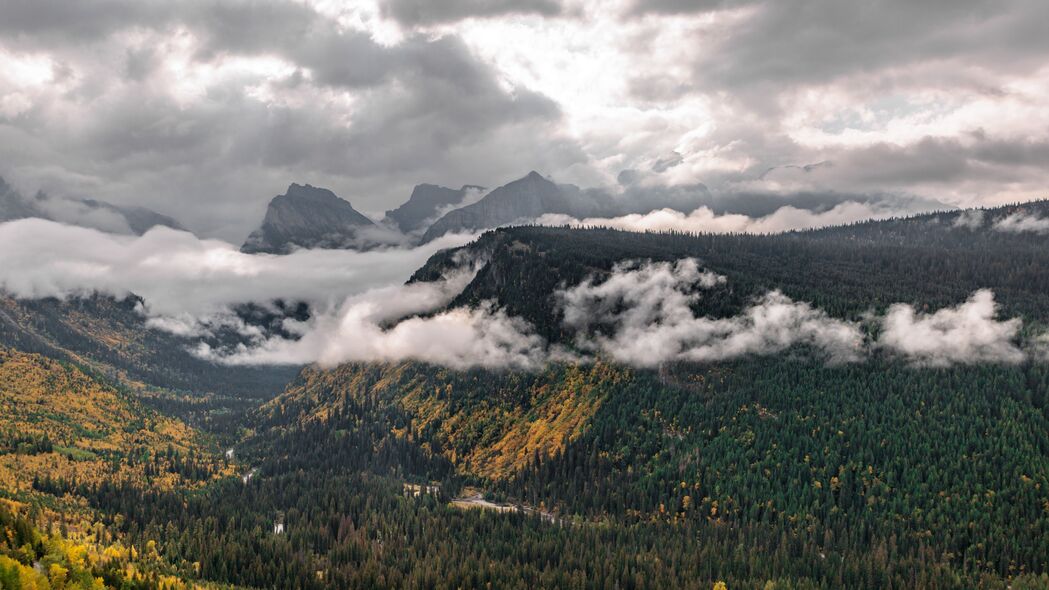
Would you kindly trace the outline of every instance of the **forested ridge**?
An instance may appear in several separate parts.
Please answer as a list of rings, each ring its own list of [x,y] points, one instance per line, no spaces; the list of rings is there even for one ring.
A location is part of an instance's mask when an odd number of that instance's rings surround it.
[[[450,307],[493,299],[510,313],[527,319],[547,338],[558,342],[567,339],[553,293],[560,287],[574,285],[591,276],[608,274],[617,262],[625,260],[671,261],[692,256],[728,279],[726,291],[703,299],[701,312],[715,317],[735,313],[747,300],[776,288],[794,299],[807,302],[837,317],[852,317],[899,302],[912,303],[925,310],[958,304],[978,288],[993,288],[1004,315],[1042,320],[1049,316],[1049,255],[1044,234],[993,231],[991,221],[1014,213],[1049,216],[1049,200],[987,211],[982,227],[956,227],[961,212],[934,213],[903,219],[865,222],[844,226],[771,235],[744,235],[661,233],[639,233],[600,228],[512,227],[489,232],[463,249],[438,253],[412,277],[413,281],[436,280],[466,252],[487,262]]]
[[[62,521],[71,500],[109,540],[157,552],[143,580],[175,575],[181,581],[265,588],[535,588],[711,588],[719,580],[734,588],[1049,588],[1049,365],[1035,355],[1014,364],[974,363],[934,368],[879,354],[861,362],[830,365],[802,349],[711,363],[667,362],[654,369],[629,368],[598,357],[593,363],[553,363],[536,370],[454,370],[416,362],[362,363],[306,368],[267,402],[214,388],[255,408],[243,415],[213,409],[189,391],[159,395],[134,415],[160,422],[165,411],[188,417],[211,432],[187,431],[187,442],[119,438],[131,451],[107,450],[75,427],[10,428],[0,458],[16,465],[70,443],[98,454],[102,477],[79,470],[24,476],[17,496],[40,520]],[[464,249],[436,254],[412,279],[437,280],[466,253],[485,264],[451,307],[489,301],[528,321],[549,341],[571,346],[554,294],[560,288],[609,273],[618,261],[692,258],[729,279],[696,301],[695,312],[714,317],[731,317],[772,288],[839,318],[856,319],[901,301],[926,311],[956,305],[977,289],[993,289],[1004,317],[1022,317],[1027,340],[1049,323],[1049,254],[1043,234],[992,231],[993,219],[1018,211],[1045,216],[1047,203],[988,210],[980,226],[958,224],[956,211],[773,236],[640,234],[601,229],[522,227],[492,231]],[[56,389],[103,388],[107,379],[37,357],[19,360],[46,365]],[[470,509],[449,501],[478,491],[508,511]],[[45,419],[24,411],[17,424]],[[234,441],[230,457],[215,441]]]

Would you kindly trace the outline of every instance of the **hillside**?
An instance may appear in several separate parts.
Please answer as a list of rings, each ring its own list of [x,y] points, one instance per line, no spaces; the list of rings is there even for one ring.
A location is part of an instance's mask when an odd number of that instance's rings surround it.
[[[98,295],[61,301],[56,299],[21,300],[0,294],[0,345],[61,359],[89,364],[113,378],[137,386],[226,395],[258,399],[271,397],[295,374],[293,369],[274,367],[224,367],[194,357],[189,351],[196,341],[148,327],[144,316],[136,311],[137,300],[133,297],[123,300]]]
[[[127,478],[140,484],[165,488],[195,485],[226,469],[211,457],[208,439],[179,420],[162,415],[68,363],[7,349],[0,349],[0,495],[19,498],[50,490],[40,481],[63,480],[70,482],[93,483]],[[175,456],[198,462],[191,470]]]
[[[490,499],[547,511],[580,526],[580,538],[598,522],[614,527],[622,537],[585,559],[622,559],[620,548],[650,533],[665,541],[681,531],[710,541],[730,531],[735,544],[760,551],[768,558],[716,568],[732,587],[760,587],[774,579],[777,587],[883,587],[911,582],[918,587],[1000,587],[1004,580],[1049,572],[1049,378],[1043,362],[922,368],[887,356],[834,367],[799,351],[710,363],[666,363],[655,369],[628,369],[607,364],[551,365],[540,371],[454,371],[412,362],[375,365],[349,364],[330,370],[308,369],[254,417],[255,435],[246,446],[263,460],[264,478],[284,483],[318,481],[344,473],[353,448],[380,449],[373,458],[350,469],[416,482],[439,481],[443,494],[455,495],[464,483],[485,489]],[[626,259],[674,260],[691,255],[730,279],[698,300],[695,311],[715,317],[730,317],[765,289],[778,288],[799,300],[816,302],[836,317],[858,317],[901,300],[929,309],[956,304],[978,288],[993,288],[1006,314],[1019,314],[1034,325],[1045,325],[1049,312],[1044,289],[1049,261],[1042,234],[992,231],[990,222],[1016,212],[1016,208],[989,211],[982,227],[957,226],[958,212],[772,236],[705,236],[634,234],[608,230],[525,227],[492,231],[465,248],[488,261],[453,306],[491,300],[530,320],[553,341],[570,342],[559,319],[553,292]],[[412,280],[437,278],[456,253],[437,254]],[[687,550],[725,562],[714,546],[701,542]],[[293,448],[329,448],[316,460],[295,455]],[[1045,216],[1048,204],[1025,205],[1024,212]],[[685,586],[679,569],[668,584]],[[676,552],[662,545],[660,554],[670,559]],[[653,581],[668,572],[650,571]]]
[[[266,458],[263,478],[283,487],[300,480],[319,482],[344,472],[355,447],[381,449],[362,469],[424,481],[442,480],[442,492],[455,495],[458,486],[448,473],[432,466],[397,447],[418,447],[423,456],[449,460],[461,479],[486,488],[492,498],[546,509],[587,529],[594,523],[669,527],[660,538],[688,531],[708,541],[730,530],[744,547],[766,547],[768,562],[727,569],[735,586],[757,587],[780,572],[797,572],[796,552],[833,556],[833,560],[808,562],[821,587],[884,587],[923,574],[957,579],[959,588],[1023,572],[1046,572],[1049,552],[1049,375],[1043,366],[922,369],[883,363],[827,369],[822,364],[789,359],[758,359],[705,366],[681,364],[658,371],[622,372],[596,366],[586,373],[572,367],[551,368],[539,374],[473,372],[462,375],[422,365],[380,367],[346,366],[327,373],[310,371],[261,412],[256,446]],[[344,433],[368,424],[372,440],[351,443]],[[313,459],[296,455],[293,448],[326,448]],[[625,527],[621,543],[639,532]],[[718,551],[705,545],[692,551]]]
[[[499,479],[515,473],[539,456],[549,459],[562,453],[567,445],[581,436],[611,391],[631,380],[630,371],[598,363],[590,366],[554,368],[535,374],[494,374],[482,371],[456,372],[416,363],[403,363],[395,365],[346,365],[329,371],[307,368],[285,392],[260,409],[260,424],[322,425],[348,407],[368,401],[394,405],[409,419],[393,433],[421,446],[425,451],[442,455],[464,473]]]
[[[116,458],[125,477],[39,478],[31,493],[79,499],[109,532],[139,547],[157,539],[171,567],[212,582],[258,587],[562,587],[709,588],[720,579],[731,588],[1041,588],[1049,575],[1049,367],[1033,353],[1015,362],[966,362],[929,366],[873,350],[860,362],[829,363],[802,344],[770,354],[746,354],[708,362],[666,361],[648,367],[617,364],[600,351],[583,364],[564,359],[530,370],[510,368],[456,370],[410,361],[303,368],[278,396],[241,418],[222,423],[234,441],[239,473],[205,453],[151,453],[143,463]],[[1049,322],[1049,258],[1042,233],[995,230],[1012,213],[1046,218],[1049,202],[985,211],[978,223],[952,212],[772,236],[639,234],[600,229],[521,227],[491,231],[463,249],[438,252],[411,280],[438,280],[464,250],[483,265],[451,307],[489,302],[531,322],[552,344],[577,346],[557,293],[586,279],[600,286],[623,261],[699,259],[704,270],[725,275],[688,302],[692,314],[732,319],[770,288],[826,310],[827,318],[862,321],[900,301],[927,312],[963,303],[976,289],[992,289],[1001,306],[999,317],[1020,316],[1025,347]],[[18,398],[24,421],[53,419],[63,442],[114,461],[104,441],[129,437],[73,405],[67,418],[40,417],[31,398]],[[81,381],[53,367],[23,389],[37,390],[52,382],[75,392]],[[196,475],[164,485],[139,485],[173,471]],[[505,512],[466,509],[476,492]],[[31,449],[54,441],[24,440],[20,466]]]
[[[179,420],[147,408],[127,392],[120,391],[71,364],[0,347],[0,588],[103,588],[158,587],[177,589],[216,587],[205,582],[191,581],[193,567],[175,566],[158,554],[156,540],[144,540],[136,546],[121,538],[116,529],[103,526],[83,495],[87,490],[117,484],[152,490],[193,490],[234,474],[234,466],[217,454],[212,440]]]

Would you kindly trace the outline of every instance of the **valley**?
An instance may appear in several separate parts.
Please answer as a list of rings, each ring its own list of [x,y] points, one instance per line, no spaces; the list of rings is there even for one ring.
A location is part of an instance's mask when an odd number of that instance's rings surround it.
[[[1049,1],[1021,0],[0,0],[0,590],[1049,590]]]
[[[1049,256],[1039,235],[958,230],[950,212],[769,236],[632,233],[603,229],[516,227],[490,231],[460,250],[441,251],[415,272],[409,284],[437,281],[464,259],[484,260],[469,283],[446,307],[492,305],[528,322],[548,350],[570,351],[539,367],[453,368],[412,360],[275,368],[208,364],[185,353],[187,343],[138,326],[120,303],[102,299],[56,302],[8,301],[0,370],[0,497],[38,531],[36,557],[0,563],[0,575],[24,575],[49,543],[121,543],[129,558],[88,560],[82,566],[100,576],[133,562],[143,587],[435,587],[709,588],[718,580],[733,588],[834,588],[843,587],[1040,588],[1049,570],[1049,367],[1038,355],[1039,332],[1049,323]],[[687,300],[691,313],[718,328],[734,325],[770,288],[826,311],[805,321],[856,328],[865,340],[860,355],[846,362],[829,361],[816,338],[709,361],[669,358],[648,366],[586,342],[565,319],[568,287],[635,278],[692,258],[719,276]],[[873,319],[899,302],[922,303],[924,311],[959,305],[980,288],[993,289],[1000,315],[1024,320],[1006,352],[1023,360],[935,363],[890,347]],[[599,325],[592,343],[616,338],[609,325]],[[1049,205],[1027,205],[1040,215]]]

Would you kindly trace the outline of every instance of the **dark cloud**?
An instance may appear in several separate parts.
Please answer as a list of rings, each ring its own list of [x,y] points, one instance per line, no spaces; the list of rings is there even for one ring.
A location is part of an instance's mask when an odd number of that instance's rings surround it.
[[[1030,167],[1043,168],[1049,165],[1049,142],[1026,139],[993,139],[979,132],[970,139],[927,137],[913,144],[903,145],[881,143],[846,151],[828,172],[832,175],[855,182],[881,186],[905,186],[917,183],[946,183],[969,180],[1018,181],[1031,175]]]
[[[12,41],[33,46],[55,43],[64,44],[102,38],[117,30],[145,23],[154,25],[166,21],[171,13],[161,4],[147,0],[139,2],[132,0],[87,0],[72,2],[61,0],[7,0],[0,4],[0,33],[6,41]]]
[[[187,3],[174,15],[160,8],[117,10],[115,2],[105,2],[76,40],[55,40],[51,52],[74,67],[81,81],[72,91],[47,97],[14,120],[0,119],[0,136],[8,146],[20,145],[17,155],[4,150],[5,172],[25,186],[143,205],[177,216],[193,229],[239,241],[257,222],[268,199],[291,180],[329,186],[366,210],[384,210],[406,199],[412,185],[422,180],[461,185],[466,179],[494,184],[531,167],[554,168],[586,159],[581,150],[557,129],[562,115],[557,104],[535,91],[509,86],[456,36],[410,36],[392,45],[380,45],[365,32],[345,28],[303,4],[273,1]],[[175,24],[189,28],[199,43],[191,59],[220,66],[229,57],[278,57],[298,68],[276,89],[294,100],[266,101],[248,91],[252,78],[235,77],[214,81],[188,101],[172,94],[171,85],[182,80],[155,80],[157,51],[147,43],[128,47],[111,37],[119,30],[152,30],[160,39],[168,39]],[[47,36],[69,25],[56,3],[43,2],[36,6],[18,3],[0,8],[0,17],[15,16],[24,24],[17,37]],[[107,79],[113,57],[121,60],[120,80]]]
[[[1049,37],[1032,32],[1032,22],[1049,22],[1049,4],[1036,0],[938,0],[926,2],[913,2],[906,0],[880,0],[859,5],[828,0],[798,0],[790,2],[764,2],[736,29],[731,29],[724,39],[725,50],[707,53],[696,70],[705,78],[715,77],[729,86],[795,83],[819,83],[842,76],[913,63],[963,58],[971,65],[994,67],[1021,68],[1045,62],[1040,56],[1049,46]]]
[[[514,2],[388,0],[374,6],[340,5],[324,8],[289,0],[80,0],[11,0],[0,3],[0,59],[28,59],[29,79],[46,66],[51,78],[22,87],[0,71],[0,172],[28,191],[43,189],[57,196],[96,197],[121,205],[140,204],[179,218],[194,230],[239,242],[260,220],[266,201],[293,181],[329,187],[365,212],[380,212],[404,202],[415,183],[499,185],[534,168],[582,185],[610,184],[619,170],[620,193],[637,200],[632,212],[647,206],[728,206],[714,200],[758,195],[919,193],[931,183],[959,199],[1034,193],[1049,162],[1040,102],[1049,52],[1049,4],[1038,0],[877,0],[859,5],[828,0],[626,0],[616,6],[549,0]],[[937,121],[986,98],[961,121],[975,121],[996,102],[1034,114],[1027,129],[1012,111],[986,118],[987,131],[968,132],[964,123]],[[597,53],[622,69],[603,73],[591,90],[556,77],[572,68],[591,67]],[[573,36],[563,55],[519,40],[549,38],[550,26]],[[934,137],[914,141],[894,131],[915,120]],[[488,33],[506,25],[510,20],[514,45]],[[622,92],[602,82],[623,75]],[[845,141],[855,131],[871,140]]]
[[[652,172],[661,173],[682,163],[683,161],[683,155],[675,151],[658,159],[651,166]]]
[[[489,17],[513,14],[538,14],[546,16],[553,16],[561,13],[560,3],[554,0],[385,0],[382,4],[383,13],[403,25],[411,27],[416,26],[452,22],[471,17]]]

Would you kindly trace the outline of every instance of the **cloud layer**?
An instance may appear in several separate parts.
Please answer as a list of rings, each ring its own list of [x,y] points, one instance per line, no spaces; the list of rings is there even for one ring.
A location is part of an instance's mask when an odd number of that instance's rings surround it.
[[[526,321],[511,317],[487,302],[475,308],[445,308],[472,276],[468,270],[434,282],[385,287],[349,297],[335,311],[314,317],[308,323],[286,326],[300,338],[271,337],[232,349],[214,350],[202,345],[198,352],[203,357],[232,364],[319,363],[326,367],[345,362],[380,362],[412,359],[461,369],[470,367],[534,369],[551,362],[589,362],[598,357],[637,367],[652,368],[667,362],[686,361],[706,363],[802,350],[830,364],[861,362],[879,353],[921,368],[983,363],[1010,364],[1046,358],[1041,339],[1024,349],[1019,344],[1020,319],[999,320],[991,291],[979,290],[966,302],[931,313],[919,313],[910,304],[895,304],[883,315],[856,322],[834,318],[804,302],[797,302],[776,290],[763,294],[732,317],[712,318],[701,313],[704,296],[726,285],[727,278],[705,269],[694,258],[672,262],[623,262],[606,275],[589,279],[556,293],[564,325],[574,336],[574,352],[542,340]]]
[[[308,325],[298,326],[302,338],[296,339],[271,338],[250,346],[242,345],[234,350],[215,351],[203,344],[197,351],[199,356],[231,364],[303,364],[316,363],[328,367],[347,362],[385,362],[409,359],[461,369],[472,367],[534,369],[550,359],[545,342],[521,319],[511,317],[489,305],[472,308],[457,308],[428,315],[419,315],[442,308],[459,292],[473,273],[464,273],[441,281],[386,287],[350,297],[334,312],[311,319]]]
[[[364,252],[345,250],[304,250],[283,256],[245,254],[225,241],[200,239],[187,232],[157,226],[140,237],[110,234],[39,219],[27,219],[0,224],[0,290],[24,298],[63,297],[99,293],[120,297],[135,294],[145,299],[145,313],[151,317],[183,318],[189,321],[225,312],[233,305],[250,302],[266,304],[276,299],[307,302],[321,310],[340,304],[346,296],[404,281],[437,250],[467,243],[473,236],[451,235],[417,248],[394,248]]]
[[[872,219],[882,219],[906,215],[915,211],[909,209],[875,205],[850,201],[838,204],[826,211],[814,211],[789,205],[781,207],[772,213],[761,217],[730,213],[717,214],[707,206],[700,207],[687,214],[673,209],[665,208],[641,214],[632,214],[611,218],[593,218],[577,219],[566,215],[552,214],[544,215],[535,221],[542,225],[598,226],[633,231],[668,231],[698,233],[740,233],[763,234],[839,225]]]
[[[945,366],[958,363],[1016,363],[1045,356],[1038,345],[1033,353],[1019,343],[1020,319],[998,320],[992,292],[983,289],[956,307],[921,314],[908,304],[892,305],[884,316],[858,321],[841,320],[774,290],[758,297],[733,317],[712,318],[701,312],[705,295],[726,285],[726,278],[702,267],[698,261],[620,263],[606,276],[592,277],[556,293],[566,328],[575,334],[573,353],[543,340],[528,323],[486,303],[474,308],[446,308],[467,285],[482,261],[460,260],[458,270],[435,282],[404,284],[404,280],[437,249],[468,242],[471,236],[446,236],[423,247],[358,252],[342,250],[303,250],[284,256],[245,254],[221,240],[202,240],[189,233],[158,226],[140,237],[110,234],[38,219],[0,223],[0,291],[22,298],[83,296],[98,293],[121,297],[134,293],[145,299],[140,310],[153,328],[188,336],[206,336],[220,328],[234,328],[244,339],[240,345],[216,349],[202,342],[195,350],[201,357],[230,364],[335,364],[351,361],[419,360],[460,369],[471,367],[533,369],[550,362],[588,361],[596,355],[641,368],[679,360],[707,362],[778,353],[800,346],[830,363],[861,361],[877,350],[919,366]],[[310,303],[313,314],[306,320],[285,319],[280,334],[266,334],[243,323],[231,310],[249,301],[266,307],[275,300]],[[881,335],[872,341],[870,325]]]

